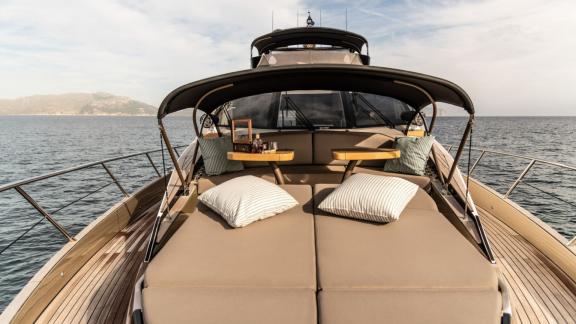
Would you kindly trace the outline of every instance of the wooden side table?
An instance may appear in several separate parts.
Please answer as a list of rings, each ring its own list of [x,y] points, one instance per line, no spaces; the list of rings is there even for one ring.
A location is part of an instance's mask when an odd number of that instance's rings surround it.
[[[344,172],[342,182],[352,174],[355,167],[360,161],[365,160],[384,160],[395,159],[400,157],[400,151],[396,149],[365,148],[354,147],[354,148],[333,149],[332,152],[333,159],[338,160],[347,160],[349,161]]]
[[[273,153],[256,153],[234,152],[227,152],[227,156],[228,160],[242,161],[263,162],[268,162],[272,169],[274,173],[277,183],[282,185],[285,184],[283,175],[279,167],[277,162],[286,161],[290,161],[294,159],[294,151],[290,150],[279,150]]]

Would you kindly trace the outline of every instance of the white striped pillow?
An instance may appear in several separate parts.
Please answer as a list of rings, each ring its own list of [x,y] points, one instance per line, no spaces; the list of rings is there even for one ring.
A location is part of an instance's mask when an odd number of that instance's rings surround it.
[[[290,194],[275,184],[254,176],[249,175],[235,178],[227,181],[206,191],[200,195],[198,199],[222,217],[231,226],[235,228],[243,227],[253,222],[267,218],[283,212],[299,204]]]
[[[341,216],[358,219],[381,223],[385,223],[398,220],[400,215],[408,203],[414,196],[418,189],[418,185],[400,178],[365,174],[354,174],[342,183],[319,204],[318,208],[324,211]]]

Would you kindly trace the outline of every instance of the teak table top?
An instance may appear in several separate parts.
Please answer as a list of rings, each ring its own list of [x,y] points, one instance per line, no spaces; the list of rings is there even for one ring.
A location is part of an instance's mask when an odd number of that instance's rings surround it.
[[[271,162],[290,161],[294,159],[294,151],[286,150],[279,150],[273,153],[257,153],[235,152],[227,152],[227,156],[228,160],[245,161],[258,161]]]
[[[357,147],[353,148],[345,148],[333,149],[332,152],[333,159],[338,160],[378,160],[395,159],[400,157],[400,151],[396,149],[388,149],[368,148],[364,148]]]

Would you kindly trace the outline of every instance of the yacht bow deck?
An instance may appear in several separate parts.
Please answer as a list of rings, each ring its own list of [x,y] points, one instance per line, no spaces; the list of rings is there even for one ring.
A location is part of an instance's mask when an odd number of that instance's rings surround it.
[[[131,291],[139,264],[142,259],[147,236],[151,228],[154,212],[158,206],[154,206],[142,217],[132,223],[102,248],[74,277],[45,310],[38,319],[38,323],[121,323],[125,320]],[[511,290],[514,314],[517,323],[576,323],[576,287],[573,282],[559,274],[547,260],[545,256],[514,231],[485,211],[480,210],[481,215],[500,269]]]
[[[143,260],[146,244],[158,206],[158,203],[150,208],[140,217],[131,223],[111,240],[84,265],[54,299],[37,320],[37,323],[125,323],[126,314],[139,267]]]
[[[510,288],[514,317],[517,323],[576,323],[576,284],[561,273],[544,255],[517,233],[486,211],[479,209],[481,216],[501,273]]]

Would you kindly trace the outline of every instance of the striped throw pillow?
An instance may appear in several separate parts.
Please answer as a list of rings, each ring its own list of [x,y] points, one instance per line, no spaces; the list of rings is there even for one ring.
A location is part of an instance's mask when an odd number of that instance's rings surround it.
[[[221,137],[211,138],[198,138],[201,154],[203,158],[206,175],[219,175],[228,172],[239,171],[244,169],[243,165],[241,161],[232,161],[227,159],[227,152],[234,150],[230,135]]]
[[[393,172],[416,175],[424,175],[427,161],[434,141],[434,136],[426,136],[424,137],[399,137],[395,139],[394,147],[401,152],[400,158],[386,161],[384,167],[384,171],[389,172]]]
[[[232,227],[236,228],[243,227],[253,222],[274,216],[298,205],[298,202],[289,194],[284,190],[275,184],[254,176],[249,175],[234,178],[208,190],[199,196],[198,199],[223,218]]]
[[[332,192],[319,204],[318,208],[324,211],[341,216],[358,219],[381,223],[386,223],[395,221],[399,219],[400,215],[408,203],[414,196],[419,188],[416,184],[400,178],[366,174],[354,174],[347,179]]]

